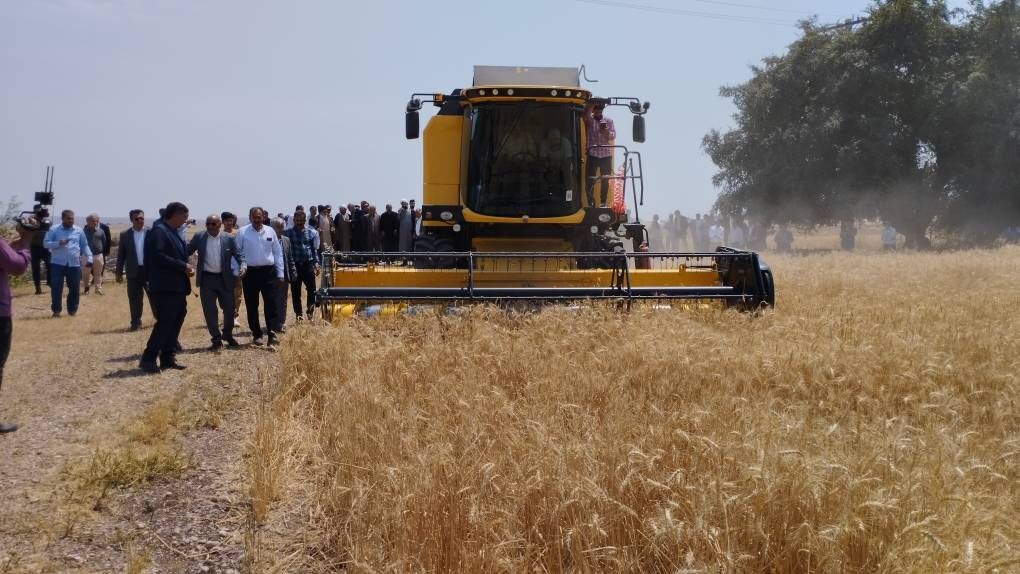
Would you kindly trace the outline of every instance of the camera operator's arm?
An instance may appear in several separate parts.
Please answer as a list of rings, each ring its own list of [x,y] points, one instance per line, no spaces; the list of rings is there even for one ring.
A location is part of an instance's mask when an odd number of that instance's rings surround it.
[[[24,273],[31,261],[28,249],[31,239],[31,232],[23,233],[20,225],[19,228],[20,237],[9,245],[6,241],[0,240],[0,270],[9,275],[16,276]]]

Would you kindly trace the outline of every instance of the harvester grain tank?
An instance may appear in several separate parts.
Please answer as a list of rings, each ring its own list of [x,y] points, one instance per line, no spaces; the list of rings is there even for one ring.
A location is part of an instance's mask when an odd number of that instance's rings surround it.
[[[714,253],[649,253],[648,235],[638,213],[645,192],[640,152],[612,142],[595,146],[584,117],[586,104],[623,108],[632,114],[633,142],[645,141],[645,116],[650,104],[631,97],[596,97],[581,85],[579,69],[475,66],[473,85],[446,93],[414,93],[406,107],[406,138],[423,140],[422,231],[411,254],[327,253],[324,258],[323,284],[318,297],[327,318],[345,317],[364,309],[393,311],[409,304],[524,301],[540,302],[602,299],[632,302],[651,300],[684,307],[694,302],[753,309],[775,303],[772,275],[756,253],[721,247]],[[606,173],[589,170],[592,154],[599,149],[610,149],[619,162]],[[420,134],[419,112],[426,102],[438,108]]]

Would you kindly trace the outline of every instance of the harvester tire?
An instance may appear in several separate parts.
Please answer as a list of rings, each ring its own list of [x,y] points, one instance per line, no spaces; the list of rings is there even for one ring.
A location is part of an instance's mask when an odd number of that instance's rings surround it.
[[[414,246],[415,253],[451,253],[455,251],[453,240],[445,237],[421,236],[416,239]],[[438,255],[433,257],[423,257],[415,258],[415,267],[427,269],[447,269],[456,267],[456,260],[452,257],[443,257]]]

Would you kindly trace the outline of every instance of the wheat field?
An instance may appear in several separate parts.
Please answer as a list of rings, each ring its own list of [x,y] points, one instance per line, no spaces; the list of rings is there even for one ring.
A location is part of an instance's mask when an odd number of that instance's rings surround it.
[[[1020,564],[1020,248],[947,253],[770,255],[777,281],[778,309],[756,316],[734,312],[593,308],[515,314],[485,307],[459,313],[353,320],[338,327],[308,326],[292,329],[281,348],[281,372],[265,388],[249,448],[249,478],[260,569],[282,571],[435,572],[1018,572]]]

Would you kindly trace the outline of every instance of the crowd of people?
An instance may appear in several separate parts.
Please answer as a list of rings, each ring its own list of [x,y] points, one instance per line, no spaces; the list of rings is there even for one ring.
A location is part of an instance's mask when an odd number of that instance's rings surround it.
[[[409,252],[413,251],[415,238],[421,233],[421,210],[417,209],[415,199],[400,201],[398,209],[387,203],[381,214],[375,206],[364,200],[359,204],[339,205],[335,214],[331,205],[313,205],[309,207],[306,225],[318,232],[320,243],[320,252],[326,250],[348,252]],[[295,225],[294,219],[298,213],[306,213],[303,205],[297,205],[293,216],[278,212],[277,217],[282,221],[285,230]]]
[[[694,218],[689,218],[677,210],[665,217],[655,214],[647,225],[650,250],[656,252],[673,252],[690,251],[701,253],[713,251],[716,246],[724,245],[740,249],[763,251],[767,249],[768,238],[771,234],[777,251],[786,252],[792,250],[794,236],[787,225],[772,226],[742,219],[722,218],[698,213]]]
[[[126,282],[131,330],[141,329],[146,297],[156,322],[138,366],[145,372],[185,368],[177,360],[179,332],[186,314],[186,295],[192,292],[192,277],[211,341],[210,350],[240,346],[233,333],[240,325],[240,307],[243,300],[253,345],[275,345],[286,328],[288,298],[297,319],[312,318],[322,251],[360,251],[411,252],[421,229],[421,214],[413,200],[403,200],[396,211],[390,203],[380,212],[366,201],[339,207],[334,215],[330,205],[296,206],[293,213],[272,218],[261,206],[249,209],[247,226],[238,226],[238,217],[229,211],[207,216],[202,229],[190,234],[189,227],[196,224],[185,205],[174,202],[161,209],[159,218],[149,228],[143,210],[135,209],[129,212],[130,226],[120,234],[112,267],[117,283]],[[103,280],[114,243],[109,227],[95,214],[87,215],[84,227],[78,227],[73,210],[62,211],[59,222],[43,233],[18,228],[26,237],[22,243],[15,242],[11,257],[15,262],[22,254],[18,249],[24,242],[26,264],[31,266],[36,293],[41,295],[44,277],[50,289],[52,317],[77,314],[81,295],[103,295]],[[20,273],[16,267],[4,268],[10,274]]]

